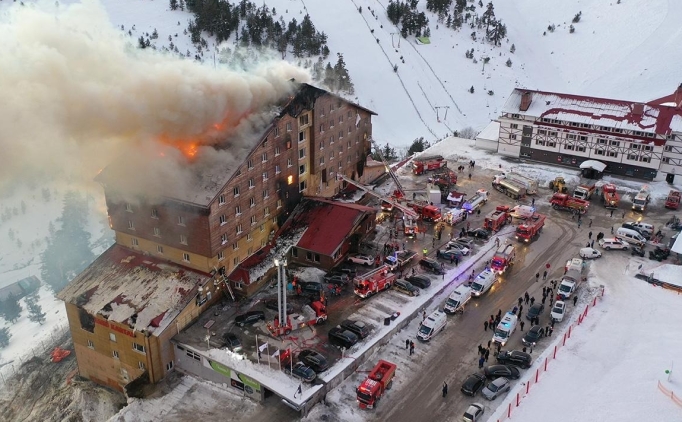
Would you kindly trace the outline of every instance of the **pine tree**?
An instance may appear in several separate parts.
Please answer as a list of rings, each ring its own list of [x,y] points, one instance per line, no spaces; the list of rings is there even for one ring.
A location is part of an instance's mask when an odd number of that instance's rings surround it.
[[[0,348],[3,348],[9,345],[9,342],[11,335],[8,328],[4,327],[5,328],[0,329]]]
[[[469,90],[469,91],[472,95],[475,91],[473,86],[471,86]]]
[[[572,25],[570,25],[569,30],[570,33],[574,33],[575,31],[575,27]]]
[[[170,0],[170,9],[173,10],[173,11],[178,9],[178,0]]]
[[[330,91],[336,91],[337,86],[336,88],[337,79],[334,73],[334,69],[329,62],[328,62],[325,68],[324,79],[324,84],[329,87]]]
[[[146,48],[146,44],[144,39],[143,36],[140,36],[138,40],[138,47],[142,49],[144,49]]]
[[[29,311],[29,318],[32,322],[36,322],[42,325],[45,321],[46,314],[42,311],[42,307],[38,303],[34,301],[35,302],[27,302],[27,306]]]
[[[0,303],[0,313],[6,321],[13,323],[17,321],[21,315],[22,308],[18,301],[18,298],[11,294],[5,300]]]
[[[513,53],[511,54],[515,53],[516,47],[515,49],[515,44],[512,44],[511,48],[510,49],[510,53]]]
[[[506,66],[509,67],[513,66],[512,65],[512,63],[511,59],[508,59],[506,62]]]

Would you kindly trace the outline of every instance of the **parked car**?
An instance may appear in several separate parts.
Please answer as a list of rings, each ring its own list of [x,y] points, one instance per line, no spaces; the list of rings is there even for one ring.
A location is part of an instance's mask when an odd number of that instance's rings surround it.
[[[371,330],[371,326],[361,321],[353,320],[349,319],[344,321],[339,325],[344,328],[352,332],[357,335],[360,339],[364,339],[370,334]]]
[[[511,387],[510,379],[503,377],[499,377],[489,383],[481,392],[484,397],[489,400],[493,400],[501,394],[509,391]]]
[[[524,346],[532,347],[536,347],[537,342],[545,336],[545,329],[538,325],[534,325],[527,331],[525,335],[522,339],[522,342]]]
[[[329,368],[329,364],[325,356],[318,352],[310,349],[305,349],[300,352],[298,356],[298,360],[308,366],[312,369],[317,373],[323,372]]]
[[[629,244],[621,239],[615,238],[603,238],[598,241],[600,247],[606,250],[617,249],[626,250],[629,248]]]
[[[534,303],[529,309],[526,316],[527,319],[530,320],[541,315],[544,310],[544,305],[541,303]]]
[[[256,323],[260,321],[265,321],[265,313],[262,311],[249,311],[236,317],[235,320],[236,325],[240,327],[244,327],[246,325],[251,325]]]
[[[464,411],[464,415],[462,415],[462,420],[465,422],[478,422],[483,420],[483,415],[484,409],[482,404],[478,403],[471,403],[468,408]]]
[[[441,250],[437,250],[436,255],[437,259],[438,258],[444,259],[448,261],[452,261],[455,259],[461,260],[464,256],[460,250],[456,249],[443,249]]]
[[[636,225],[636,222],[627,222],[622,224],[622,228],[624,228],[636,231],[638,233],[647,240],[650,240],[651,236],[650,232],[642,229]]]
[[[517,367],[512,365],[497,364],[495,365],[490,365],[484,368],[484,374],[486,378],[490,379],[494,379],[500,377],[504,377],[510,379],[518,379],[520,376],[520,372]]]
[[[501,351],[497,356],[497,361],[502,364],[511,364],[525,369],[530,367],[532,364],[532,359],[530,354],[520,351]]]
[[[321,283],[313,281],[301,281],[299,280],[298,282],[301,287],[302,291],[309,293],[318,293],[324,290],[324,285]]]
[[[486,229],[481,227],[482,228],[477,228],[467,231],[467,236],[472,237],[477,239],[488,240],[491,234],[491,232]]]
[[[394,284],[393,288],[401,292],[410,296],[419,296],[420,292],[418,288],[414,286],[409,282],[404,280],[397,280]]]
[[[450,250],[451,249],[458,250],[460,251],[462,255],[466,256],[471,252],[471,248],[464,244],[459,242],[456,240],[447,243],[446,248],[446,249]]]
[[[551,311],[551,317],[554,321],[558,322],[562,321],[565,315],[565,311],[566,307],[565,302],[561,301],[556,301]]]
[[[474,245],[474,241],[471,239],[465,237],[461,237],[453,240],[448,243],[456,243],[464,246],[470,250],[470,251],[473,250]]]
[[[468,376],[463,383],[461,387],[461,392],[466,395],[473,396],[477,394],[481,389],[484,385],[485,381],[485,378],[482,374],[475,373]]]
[[[292,367],[286,366],[284,370],[286,373],[304,381],[310,383],[314,381],[316,377],[316,374],[314,370],[307,366],[302,362],[296,362]]]
[[[242,344],[239,338],[233,333],[228,332],[223,335],[224,346],[233,352],[240,352],[242,349]]]
[[[594,259],[602,257],[602,253],[599,251],[593,248],[582,248],[581,250],[580,248],[579,256],[584,259]]]
[[[375,260],[374,257],[368,255],[360,254],[353,254],[355,255],[350,255],[347,259],[347,261],[363,265],[370,266],[374,265]]]
[[[463,422],[478,422],[483,420],[484,406],[478,403],[472,403],[463,414]]]
[[[643,257],[645,256],[645,248],[641,246],[633,245],[631,255],[635,256],[636,255]]]
[[[324,281],[330,284],[332,284],[338,286],[346,285],[349,281],[349,276],[345,274],[341,273],[329,273],[324,276]]]
[[[422,258],[419,262],[419,266],[425,270],[432,273],[439,275],[443,274],[444,270],[440,263],[434,259],[428,258]]]
[[[405,278],[405,280],[412,284],[412,285],[423,289],[427,288],[431,286],[431,282],[429,278],[424,276],[415,275],[413,276],[409,276]]]
[[[348,330],[340,326],[336,326],[331,329],[328,333],[329,342],[338,346],[348,349],[350,348],[358,342],[358,338],[355,334]]]
[[[275,298],[270,300],[266,300],[264,301],[265,305],[266,308],[272,310],[277,311],[279,310],[278,306],[278,302]],[[294,306],[289,302],[287,302],[286,307],[287,314],[290,314],[294,312]]]

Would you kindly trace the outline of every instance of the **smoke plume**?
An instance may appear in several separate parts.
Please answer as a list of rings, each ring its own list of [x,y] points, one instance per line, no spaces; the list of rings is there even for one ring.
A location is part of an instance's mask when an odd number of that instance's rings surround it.
[[[271,106],[292,92],[291,78],[306,83],[310,77],[306,71],[282,61],[269,61],[256,64],[248,72],[217,68],[148,49],[136,49],[136,41],[112,26],[103,8],[96,2],[86,1],[66,6],[46,3],[28,6],[11,5],[0,18],[0,94],[0,188],[28,175],[45,174],[52,178],[67,176],[91,180],[97,172],[123,154],[137,157],[128,167],[132,170],[146,164],[145,157],[158,153],[159,140],[174,145],[216,142],[229,138],[234,145],[220,145],[219,152],[211,155],[212,147],[201,146],[192,165],[231,159],[230,148],[247,148],[264,114],[272,113]],[[160,176],[180,180],[185,177],[187,160],[175,150],[164,153],[166,160],[158,160]],[[139,183],[133,176],[131,184]]]

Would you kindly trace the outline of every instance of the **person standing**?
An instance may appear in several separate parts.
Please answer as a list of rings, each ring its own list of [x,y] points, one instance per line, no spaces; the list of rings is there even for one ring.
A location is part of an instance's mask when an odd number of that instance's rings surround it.
[[[405,341],[405,347],[406,345],[405,349],[407,350],[409,349],[410,341],[411,340],[407,339]]]
[[[520,297],[518,299],[518,306],[520,307],[522,305],[523,299],[524,298]]]
[[[613,217],[614,209],[611,209],[610,214],[611,219]]]
[[[534,296],[532,298],[531,296],[530,302],[531,307],[534,303],[535,301],[535,300]]]
[[[576,306],[578,298],[577,296],[578,295],[574,296],[573,300],[574,306]]]
[[[591,230],[588,234],[588,239],[591,240],[592,236],[592,232]]]
[[[526,293],[525,291],[524,296],[526,305],[527,304],[529,303],[530,297],[527,291]]]
[[[442,395],[444,399],[447,395],[448,391],[448,387],[446,382],[444,382],[443,384],[442,391]]]
[[[482,368],[484,365],[485,360],[484,356],[482,356],[479,358],[478,365],[479,363],[479,368]]]
[[[488,361],[490,352],[489,348],[488,347],[485,351],[484,357],[486,362]]]
[[[536,273],[535,278],[536,278],[536,282],[540,281],[539,280],[540,274],[538,273],[540,272]]]
[[[589,226],[591,229],[593,221],[590,217],[589,224],[588,228]]]
[[[548,273],[546,269],[543,273],[543,281],[546,280],[547,275]]]
[[[486,321],[488,320],[484,321],[484,331],[487,331],[488,327],[488,321]]]
[[[521,315],[522,316],[523,305],[522,304],[519,308],[518,314],[520,318]]]
[[[410,341],[410,355],[413,355],[414,353],[414,351],[415,345],[413,341]]]
[[[520,327],[522,332],[524,331],[524,327],[525,323],[524,321],[520,321]]]
[[[590,247],[593,248],[594,248],[594,240],[592,240],[590,244]]]

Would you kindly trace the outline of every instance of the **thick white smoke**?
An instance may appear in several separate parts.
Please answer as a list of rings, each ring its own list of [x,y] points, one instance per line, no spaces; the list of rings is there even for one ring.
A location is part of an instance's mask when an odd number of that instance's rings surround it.
[[[270,61],[258,64],[248,73],[209,66],[146,49],[136,49],[136,42],[112,26],[100,4],[90,1],[66,6],[48,2],[24,6],[14,3],[0,18],[0,145],[0,188],[22,177],[46,172],[52,177],[67,174],[89,180],[122,152],[163,139],[181,143],[198,140],[218,126],[224,132],[234,134],[235,128],[253,125],[244,123],[290,93],[293,87],[289,80],[308,81],[310,77],[306,71],[282,61]],[[164,163],[164,172],[171,175],[175,170],[172,163]]]

